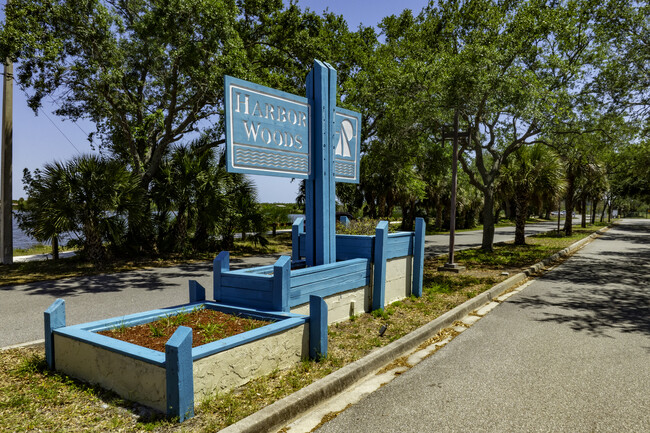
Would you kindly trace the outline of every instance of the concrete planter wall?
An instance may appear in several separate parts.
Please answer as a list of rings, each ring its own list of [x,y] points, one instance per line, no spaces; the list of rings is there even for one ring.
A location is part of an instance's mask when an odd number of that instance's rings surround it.
[[[253,378],[268,374],[277,369],[289,368],[309,355],[309,317],[290,313],[266,312],[222,305],[210,302],[197,302],[178,307],[157,310],[73,326],[65,326],[65,313],[63,300],[58,300],[45,312],[46,357],[50,367],[74,377],[114,391],[123,397],[151,407],[183,420],[193,415],[194,402],[216,391],[226,391],[244,384]],[[182,310],[188,311],[201,304],[207,308],[274,322],[260,328],[200,346],[191,349],[191,329],[182,327],[170,338],[164,353],[97,334],[100,331],[152,322],[166,315],[175,314]]]

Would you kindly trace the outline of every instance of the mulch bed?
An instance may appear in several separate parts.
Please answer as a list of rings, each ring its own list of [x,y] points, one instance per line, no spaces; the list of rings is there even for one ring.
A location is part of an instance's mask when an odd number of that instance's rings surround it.
[[[235,335],[264,326],[273,322],[248,318],[209,309],[202,308],[167,316],[156,321],[131,327],[118,327],[108,330],[98,332],[99,334],[159,351],[164,352],[166,343],[180,325],[193,328],[192,347],[194,347]]]

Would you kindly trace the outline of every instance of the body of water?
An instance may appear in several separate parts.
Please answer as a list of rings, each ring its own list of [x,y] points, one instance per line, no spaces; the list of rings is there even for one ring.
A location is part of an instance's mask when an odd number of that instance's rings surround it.
[[[19,228],[17,219],[15,216],[12,218],[13,234],[13,249],[27,249],[32,247],[41,243],[37,241],[29,236]],[[70,234],[64,234],[61,238],[59,244],[64,246],[68,241],[74,237]],[[48,245],[52,242],[44,242]]]

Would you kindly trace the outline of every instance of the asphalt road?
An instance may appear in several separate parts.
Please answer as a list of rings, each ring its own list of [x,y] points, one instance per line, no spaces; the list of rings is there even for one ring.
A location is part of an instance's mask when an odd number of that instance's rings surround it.
[[[66,300],[66,324],[71,325],[188,303],[188,280],[195,279],[205,287],[209,299],[212,291],[212,263],[201,263],[120,273],[74,278],[15,286],[0,286],[0,348],[12,345],[35,341],[43,338],[43,313],[58,297]],[[448,235],[426,236],[425,251],[428,256],[448,253]],[[457,232],[455,247],[456,251],[481,245],[482,231]],[[273,264],[279,256],[268,255],[256,257],[230,260],[232,268]],[[503,227],[495,230],[495,243],[514,239],[514,227]],[[557,227],[556,222],[527,225],[527,235],[548,231]]]
[[[318,432],[601,432],[650,432],[650,220],[624,220],[600,238],[589,244],[563,264],[535,281],[519,294],[513,296],[436,353],[321,427]]]

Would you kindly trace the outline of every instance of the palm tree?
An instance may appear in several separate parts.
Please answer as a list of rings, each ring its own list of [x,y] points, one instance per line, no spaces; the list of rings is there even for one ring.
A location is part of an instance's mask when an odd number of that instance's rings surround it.
[[[558,157],[547,147],[541,144],[521,147],[513,155],[513,159],[509,161],[503,172],[503,180],[506,190],[510,192],[515,202],[516,213],[515,218],[515,245],[525,245],[525,227],[529,206],[533,197],[546,195],[557,196],[562,189],[563,183],[562,166]]]
[[[53,238],[66,231],[74,231],[81,235],[84,254],[95,264],[101,264],[106,257],[105,241],[112,245],[120,245],[127,228],[127,215],[130,223],[137,224],[141,215],[142,193],[138,179],[120,161],[107,159],[92,155],[82,155],[74,158],[66,163],[57,162],[45,165],[43,171],[37,171],[33,177],[27,172],[25,176],[29,205],[21,218],[22,228],[38,239]]]
[[[52,241],[52,255],[56,261],[59,257],[58,240],[61,234],[75,230],[74,215],[65,204],[68,187],[66,183],[65,168],[61,163],[55,162],[44,166],[43,170],[36,169],[33,176],[26,168],[23,174],[23,182],[29,199],[19,204],[19,213],[16,214],[20,228],[30,236],[40,242]]]

